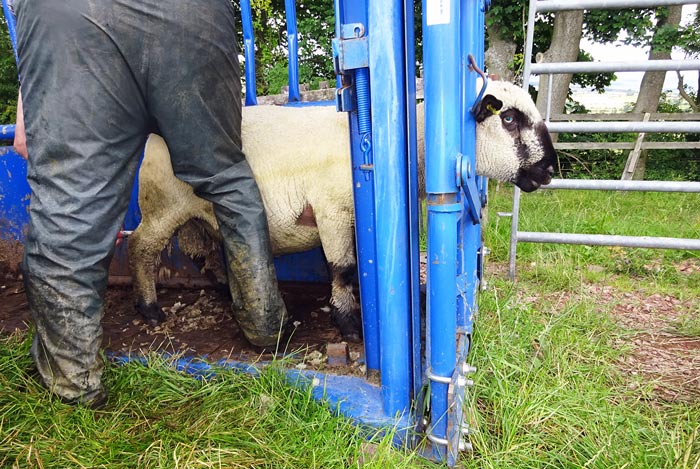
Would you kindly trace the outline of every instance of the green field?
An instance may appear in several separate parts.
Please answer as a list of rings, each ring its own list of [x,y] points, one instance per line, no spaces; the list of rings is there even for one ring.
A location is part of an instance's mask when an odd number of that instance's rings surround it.
[[[492,186],[485,240],[491,249],[486,276],[487,288],[481,293],[471,361],[477,366],[468,417],[477,431],[472,438],[475,452],[463,454],[462,465],[471,468],[700,468],[700,252],[526,244],[519,245],[517,283],[506,280],[510,220],[496,215],[510,210],[511,188]],[[277,365],[269,368],[258,379],[224,370],[213,380],[198,381],[170,370],[165,362],[154,358],[148,365],[108,366],[105,380],[112,394],[107,409],[100,411],[69,407],[52,398],[29,376],[28,337],[16,335],[0,340],[0,467],[149,467],[286,467],[290,468],[373,467],[435,467],[409,451],[391,449],[386,437],[367,442],[361,431],[315,402],[308,391],[288,387]],[[700,195],[558,192],[528,194],[522,200],[521,229],[557,231],[700,238]]]

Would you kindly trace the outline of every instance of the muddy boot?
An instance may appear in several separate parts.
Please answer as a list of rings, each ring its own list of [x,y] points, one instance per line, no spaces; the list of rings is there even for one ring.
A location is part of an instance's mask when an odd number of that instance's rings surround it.
[[[278,288],[275,270],[270,257],[263,252],[256,256],[251,255],[250,252],[262,247],[266,240],[260,243],[251,242],[247,245],[239,245],[227,239],[224,243],[227,256],[229,282],[233,303],[233,315],[247,340],[255,346],[267,347],[276,345],[284,333],[288,317],[285,305]]]

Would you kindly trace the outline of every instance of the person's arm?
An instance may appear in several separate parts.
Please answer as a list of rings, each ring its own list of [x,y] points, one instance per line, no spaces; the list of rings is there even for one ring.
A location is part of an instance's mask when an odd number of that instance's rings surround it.
[[[17,101],[17,112],[14,143],[14,147],[16,152],[26,159],[27,159],[28,155],[26,143],[26,136],[24,122],[22,98],[21,90],[20,88]]]

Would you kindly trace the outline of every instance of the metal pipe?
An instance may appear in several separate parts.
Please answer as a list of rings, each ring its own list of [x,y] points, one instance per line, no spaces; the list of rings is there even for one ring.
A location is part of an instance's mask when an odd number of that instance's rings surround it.
[[[529,0],[528,17],[528,23],[526,23],[532,27],[528,27],[526,33],[526,39],[525,52],[523,60],[524,64],[523,73],[523,89],[528,90],[530,76],[531,74],[533,45],[534,43],[534,28],[537,9],[537,0]]]
[[[650,181],[622,180],[587,180],[565,179],[553,179],[549,185],[542,186],[541,189],[591,190],[633,191],[666,192],[700,193],[700,182],[670,181]]]
[[[457,297],[457,330],[467,333],[472,331],[472,320],[476,311],[476,292],[478,288],[477,263],[479,250],[481,243],[481,225],[472,221],[467,204],[463,204],[464,208],[458,224],[458,244],[462,248],[458,249],[457,282],[458,286]],[[461,36],[461,60],[465,63],[470,53],[476,59],[476,66],[483,68],[484,38],[484,12],[480,0],[461,0],[460,30]],[[476,165],[476,123],[474,115],[471,111],[477,99],[477,81],[478,73],[470,67],[461,67],[462,95],[460,152],[474,169]],[[476,179],[475,171],[472,176]]]
[[[519,233],[518,229],[519,219],[519,212],[521,192],[519,188],[516,186],[513,191],[513,200],[511,218],[511,233],[510,238],[509,261],[509,279],[513,282],[515,279],[516,258],[517,252],[517,245]]]
[[[5,19],[6,19],[8,31],[10,38],[13,50],[15,61],[18,66],[19,62],[17,51],[16,24],[16,20],[14,14],[10,9],[7,0],[2,0],[2,5]]]
[[[550,12],[570,10],[579,10],[584,9],[588,10],[603,9],[653,8],[663,6],[681,5],[697,3],[693,1],[683,0],[578,0],[574,2],[567,0],[543,0],[537,2],[537,12]]]
[[[387,414],[407,413],[410,408],[411,371],[410,354],[410,310],[411,300],[408,256],[396,255],[396,247],[408,247],[407,170],[405,159],[406,149],[406,104],[404,99],[396,99],[405,96],[406,90],[404,68],[403,1],[370,0],[367,14],[369,26],[369,61],[371,73],[383,78],[374,82],[371,95],[372,127],[372,145],[375,156],[375,190],[377,266],[379,327],[381,340],[380,365],[384,409]]]
[[[418,195],[418,157],[416,115],[416,103],[415,34],[413,26],[404,28],[405,70],[406,93],[405,97],[407,122],[406,128],[408,169],[409,233],[409,246],[411,289],[411,307],[413,382],[413,396],[415,400],[420,395],[422,384],[421,316],[420,299],[420,272],[419,231],[421,207]],[[403,25],[414,25],[414,7],[413,2],[404,2],[403,17]]]
[[[582,73],[625,72],[654,71],[673,71],[700,70],[700,60],[650,60],[646,61],[630,62],[625,61],[607,62],[581,62],[535,63],[531,64],[530,68],[531,74],[559,74]]]
[[[519,231],[518,236],[519,242],[552,243],[605,246],[618,246],[636,248],[670,249],[693,250],[700,250],[700,239],[692,239],[642,236],[631,236],[588,234],[563,233],[533,232]]]
[[[457,222],[462,206],[458,201],[455,173],[457,156],[461,146],[461,121],[464,103],[461,95],[462,77],[460,70],[464,65],[461,48],[460,21],[461,2],[434,2],[423,0],[424,85],[425,101],[426,188],[428,198],[427,333],[427,364],[435,375],[442,378],[452,378],[456,363],[456,302]],[[430,387],[431,421],[427,432],[441,441],[447,437],[448,385],[443,382],[432,381]],[[434,456],[440,460],[447,460],[446,447],[433,447]]]
[[[600,132],[619,133],[624,133],[628,132],[633,133],[645,132],[656,133],[700,133],[700,121],[650,122],[627,121],[623,122],[590,122],[551,122],[547,124],[549,131],[553,133],[573,132],[592,133]]]
[[[255,64],[255,52],[254,33],[252,19],[250,0],[241,0],[240,4],[242,21],[242,25],[244,40],[245,70],[245,89],[246,87],[245,106],[257,105],[257,98]]]
[[[0,125],[0,140],[14,140],[15,134],[15,127],[14,123],[9,125]]]
[[[288,50],[288,66],[289,102],[297,102],[301,101],[299,86],[298,59],[298,40],[296,15],[295,0],[285,0],[285,6],[287,26]]]

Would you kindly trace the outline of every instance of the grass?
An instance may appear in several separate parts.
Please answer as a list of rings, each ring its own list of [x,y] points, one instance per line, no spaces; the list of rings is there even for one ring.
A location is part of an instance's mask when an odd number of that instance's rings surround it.
[[[482,293],[471,361],[478,367],[471,396],[474,453],[461,458],[465,468],[700,468],[700,401],[670,402],[655,397],[653,379],[622,374],[616,364],[630,354],[634,332],[623,329],[611,319],[614,303],[597,303],[586,297],[585,286],[604,285],[623,292],[663,293],[696,305],[700,304],[700,270],[681,274],[678,265],[700,265],[697,253],[553,245],[521,244],[518,253],[518,281],[514,285],[499,275],[490,275],[488,290]],[[374,436],[371,455],[366,454],[366,434],[312,399],[308,390],[289,387],[278,365],[268,368],[257,378],[221,369],[214,380],[196,380],[173,371],[166,362],[153,356],[148,365],[108,366],[105,377],[111,398],[105,411],[63,405],[29,377],[28,336],[17,335],[0,339],[0,467],[106,467],[110,468],[237,467],[331,468],[352,467],[402,468],[435,467],[409,451],[391,449],[390,436]],[[523,197],[522,229],[691,237],[700,238],[700,202],[697,195],[592,193],[540,192]],[[502,267],[507,257],[509,222],[495,213],[510,210],[510,189],[492,190],[485,240],[491,251],[490,264]],[[700,337],[699,309],[678,316],[672,326],[679,334]]]

